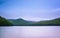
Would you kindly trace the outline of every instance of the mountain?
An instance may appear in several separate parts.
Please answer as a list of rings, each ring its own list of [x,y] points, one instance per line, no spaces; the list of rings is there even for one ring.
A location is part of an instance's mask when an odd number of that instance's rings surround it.
[[[56,25],[56,24],[60,25],[60,18],[55,18],[57,19],[50,20],[40,21],[36,23],[33,24],[37,25],[41,25],[39,24],[45,25],[43,24],[47,25],[45,24],[50,25]]]
[[[60,26],[60,18],[58,18],[51,20],[40,21],[36,22],[32,21],[28,21],[21,18],[17,19],[9,19],[10,22],[14,24],[12,25],[52,25],[59,24]]]
[[[50,24],[60,24],[60,18],[57,18],[52,20],[51,19]]]
[[[21,18],[17,19],[8,19],[9,21],[15,25],[29,25],[35,22],[31,21],[27,21]]]
[[[0,17],[0,26],[3,25],[9,25],[7,26],[12,25],[12,23],[8,21],[8,20],[1,16]]]
[[[0,16],[0,25],[9,25],[7,26],[16,25],[33,25],[31,26],[38,25],[57,25],[55,24],[60,25],[60,18],[53,19],[51,20],[39,21],[38,22],[32,21],[28,21],[21,18],[17,19],[5,19],[4,17]]]

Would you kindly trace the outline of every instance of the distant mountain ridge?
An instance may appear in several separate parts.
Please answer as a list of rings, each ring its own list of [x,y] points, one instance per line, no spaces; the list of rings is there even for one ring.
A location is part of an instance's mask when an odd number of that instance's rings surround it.
[[[59,24],[60,26],[60,18],[57,18],[52,20],[40,21],[34,24],[45,24],[46,26],[46,24],[50,25],[55,24]]]
[[[38,22],[28,21],[21,18],[17,19],[13,20],[14,19],[8,21],[11,21],[13,24],[18,25],[31,25],[29,24],[34,25],[42,25],[40,24],[45,25],[43,24],[47,25],[54,24],[59,24],[60,26],[60,18],[58,18],[51,20],[39,21]]]
[[[29,25],[35,22],[31,21],[27,21],[21,18],[17,19],[8,19],[9,21],[15,25]]]
[[[37,25],[35,26],[40,25],[56,25],[54,24],[58,25],[56,24],[60,25],[60,18],[58,18],[51,20],[39,21],[38,22],[32,21],[28,21],[21,18],[17,19],[5,19],[5,18],[0,16],[0,25],[33,25],[31,26]]]

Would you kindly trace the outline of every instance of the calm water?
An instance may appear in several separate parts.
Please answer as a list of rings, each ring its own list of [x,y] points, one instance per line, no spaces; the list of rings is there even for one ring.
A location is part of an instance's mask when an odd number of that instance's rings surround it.
[[[9,27],[0,27],[0,38],[60,38],[60,26],[11,26]]]

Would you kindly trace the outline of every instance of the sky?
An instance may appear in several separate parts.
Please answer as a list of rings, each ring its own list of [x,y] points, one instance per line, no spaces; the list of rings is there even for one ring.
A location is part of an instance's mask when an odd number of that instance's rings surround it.
[[[60,17],[60,0],[0,0],[0,16],[2,16],[8,19],[13,19],[22,18],[26,20],[37,21],[45,20],[49,20],[53,19],[58,18]]]

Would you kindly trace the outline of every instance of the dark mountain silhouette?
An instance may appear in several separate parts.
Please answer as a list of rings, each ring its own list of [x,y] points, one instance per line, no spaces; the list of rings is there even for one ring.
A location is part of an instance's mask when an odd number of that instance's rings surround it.
[[[3,25],[9,25],[7,26],[12,25],[12,23],[8,21],[8,20],[3,17],[0,16],[0,26]]]

